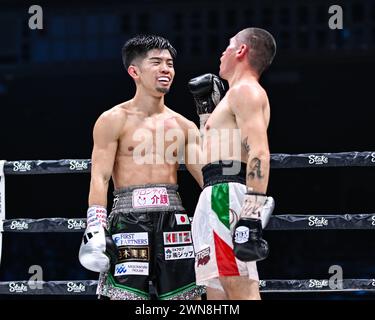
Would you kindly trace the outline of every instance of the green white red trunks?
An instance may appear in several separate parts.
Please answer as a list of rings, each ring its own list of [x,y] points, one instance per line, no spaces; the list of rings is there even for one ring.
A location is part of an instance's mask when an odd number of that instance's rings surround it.
[[[246,190],[243,178],[236,178],[240,175],[225,176],[221,176],[219,181],[216,170],[211,170],[212,163],[203,168],[204,177],[206,186],[200,196],[195,212],[192,225],[192,232],[195,255],[195,261],[196,283],[218,289],[222,289],[218,278],[229,276],[247,276],[253,280],[259,281],[256,262],[243,262],[237,259],[233,253],[232,234],[234,226],[238,220]],[[242,167],[241,173],[246,170],[245,164],[241,163]]]

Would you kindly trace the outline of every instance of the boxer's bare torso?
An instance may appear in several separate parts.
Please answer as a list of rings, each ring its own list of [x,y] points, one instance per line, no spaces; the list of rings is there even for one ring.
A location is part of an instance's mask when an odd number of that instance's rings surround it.
[[[252,121],[263,121],[267,128],[270,120],[270,108],[268,99],[265,90],[256,82],[241,82],[229,89],[227,93],[214,110],[207,121],[204,128],[203,143],[203,151],[206,155],[207,163],[219,160],[238,160],[247,163],[248,159],[248,151],[243,141],[244,135],[239,126],[239,121],[245,121],[251,125]],[[240,85],[245,85],[261,97],[262,101],[260,107],[262,112],[249,119],[239,119],[236,115],[236,100],[241,98],[236,95]]]
[[[119,188],[130,185],[160,183],[170,183],[175,184],[177,181],[178,157],[185,147],[186,138],[188,137],[189,121],[180,115],[166,107],[162,113],[158,114],[148,115],[140,110],[130,102],[126,102],[108,111],[118,123],[115,130],[118,137],[118,142],[112,176],[115,188]],[[177,139],[173,134],[179,132],[184,139]]]

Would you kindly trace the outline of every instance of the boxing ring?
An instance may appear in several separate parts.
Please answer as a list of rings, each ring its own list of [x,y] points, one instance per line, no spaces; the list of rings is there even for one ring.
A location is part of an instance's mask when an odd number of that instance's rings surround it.
[[[5,200],[5,176],[10,175],[66,174],[71,173],[90,173],[91,161],[86,159],[64,159],[60,160],[0,161],[0,262],[1,264],[2,240],[3,233],[34,233],[57,232],[63,233],[78,232],[82,233],[86,227],[86,218],[6,219]],[[294,215],[290,214],[272,215],[265,230],[314,230],[318,232],[324,230],[375,229],[375,213],[365,214],[338,214],[328,215]],[[271,154],[271,169],[325,167],[366,167],[375,166],[375,152],[369,151],[365,152],[317,153],[306,154]],[[305,279],[301,280],[289,279],[267,279],[260,281],[260,291],[264,293],[271,292],[312,292],[375,291],[375,279],[346,279],[338,280],[334,289],[329,284],[329,279]],[[6,281],[0,282],[0,295],[96,295],[97,280],[51,281],[33,282],[34,287],[30,288],[30,280],[23,281]],[[184,170],[183,165],[179,170]]]

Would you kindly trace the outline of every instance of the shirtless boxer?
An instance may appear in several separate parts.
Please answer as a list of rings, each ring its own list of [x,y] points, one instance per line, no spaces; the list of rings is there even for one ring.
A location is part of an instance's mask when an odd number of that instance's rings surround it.
[[[258,276],[256,261],[265,259],[268,254],[268,244],[262,237],[262,231],[273,209],[273,199],[266,196],[269,175],[270,159],[267,135],[267,130],[270,119],[270,107],[267,94],[258,81],[264,70],[272,63],[276,50],[275,40],[267,31],[256,28],[248,28],[241,31],[231,38],[229,44],[221,56],[220,76],[229,82],[229,89],[224,96],[223,84],[217,76],[208,74],[192,79],[189,83],[189,88],[193,95],[201,120],[203,139],[203,151],[207,158],[207,164],[203,167],[204,187],[195,211],[192,229],[196,260],[195,266],[197,283],[207,286],[207,299],[260,299]],[[212,151],[224,145],[230,145],[235,152],[236,146],[241,150],[227,155]],[[223,134],[230,131],[234,134]]]
[[[199,137],[199,131],[195,124],[167,107],[164,103],[164,96],[169,91],[175,74],[173,62],[177,52],[167,40],[158,36],[138,36],[129,40],[124,46],[122,52],[125,68],[136,84],[136,92],[133,98],[106,111],[97,119],[93,132],[94,146],[93,145],[91,177],[87,216],[87,226],[80,249],[79,258],[82,265],[92,271],[101,272],[97,293],[113,299],[150,299],[149,280],[153,281],[159,299],[192,299],[202,295],[202,287],[195,286],[194,255],[189,219],[182,205],[177,189],[178,156],[199,150],[199,142],[195,139],[188,140],[188,131]],[[107,220],[107,199],[108,185],[111,177],[115,188],[112,211]],[[187,162],[185,166],[202,187],[202,176],[199,166],[191,166]],[[173,137],[174,132],[179,138]]]

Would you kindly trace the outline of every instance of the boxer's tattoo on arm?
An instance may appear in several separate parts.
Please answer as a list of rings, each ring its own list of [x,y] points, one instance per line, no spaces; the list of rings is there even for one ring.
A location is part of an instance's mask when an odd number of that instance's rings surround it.
[[[249,137],[245,137],[242,142],[243,145],[247,153],[251,152],[250,151],[250,147],[247,142],[247,138]]]
[[[253,180],[256,178],[260,179],[264,177],[264,175],[262,175],[261,168],[261,160],[258,158],[253,158],[248,165],[248,170],[247,177],[252,180]]]

